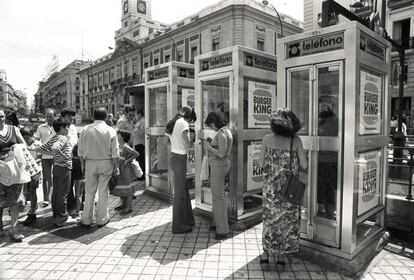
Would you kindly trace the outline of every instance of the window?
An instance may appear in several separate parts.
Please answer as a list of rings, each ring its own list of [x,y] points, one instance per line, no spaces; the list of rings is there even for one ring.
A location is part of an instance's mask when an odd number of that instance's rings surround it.
[[[147,60],[145,63],[144,61],[144,68],[148,68],[149,64]]]
[[[260,39],[262,38],[258,39],[257,40],[257,47],[256,45],[257,50],[265,52],[264,51],[264,39]]]
[[[140,33],[139,30],[137,30],[133,32],[133,37],[135,37],[139,36]]]
[[[410,32],[410,18],[394,22],[393,25],[393,39],[400,43],[403,47],[408,48],[409,46]]]
[[[159,63],[159,58],[155,58],[154,61],[154,65],[158,65]]]
[[[177,61],[182,62],[183,60],[183,50],[178,50],[177,53]]]
[[[128,25],[128,21],[125,21],[124,23],[124,27],[127,27]]]
[[[196,55],[197,57],[198,53],[198,48],[196,44],[195,46],[191,46],[190,59],[190,63],[193,64],[194,64],[194,59]]]
[[[212,40],[212,51],[215,51],[219,49],[220,45],[220,43],[219,38],[216,38]]]
[[[154,33],[153,32],[153,28],[149,28],[148,34]]]
[[[391,76],[392,74],[392,80],[391,82],[392,86],[397,87],[399,86],[399,78],[401,73],[401,69],[399,63],[399,61],[395,61],[393,62],[392,63],[392,71]],[[407,77],[408,67],[408,63],[409,62],[405,61],[404,70],[404,75],[403,79],[404,81],[404,85],[407,85]]]
[[[166,54],[164,60],[165,62],[169,62],[170,60],[170,54]]]

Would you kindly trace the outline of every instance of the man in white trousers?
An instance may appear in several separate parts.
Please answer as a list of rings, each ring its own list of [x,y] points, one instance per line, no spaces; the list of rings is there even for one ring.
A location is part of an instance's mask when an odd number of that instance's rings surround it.
[[[85,203],[79,226],[90,227],[92,223],[95,195],[98,190],[99,195],[97,203],[96,220],[97,227],[103,227],[109,222],[108,207],[108,182],[113,174],[118,175],[119,173],[118,165],[119,151],[119,146],[116,131],[105,123],[107,112],[104,108],[97,108],[94,112],[94,122],[83,129],[78,142],[78,153],[81,160],[81,165],[82,169],[85,174]]]

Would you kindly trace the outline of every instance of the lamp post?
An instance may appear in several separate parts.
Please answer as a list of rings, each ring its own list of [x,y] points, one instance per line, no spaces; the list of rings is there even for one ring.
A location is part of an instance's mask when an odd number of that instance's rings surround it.
[[[265,0],[263,0],[262,3],[263,5],[267,6],[267,5],[271,6],[276,13],[278,17],[281,31],[281,37],[284,37],[283,28],[283,26],[281,18],[277,10],[269,1]]]

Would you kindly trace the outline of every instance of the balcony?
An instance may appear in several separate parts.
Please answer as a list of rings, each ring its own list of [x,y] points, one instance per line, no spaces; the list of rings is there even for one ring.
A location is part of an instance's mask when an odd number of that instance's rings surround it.
[[[408,38],[398,39],[394,39],[395,41],[401,45],[406,49],[414,49],[414,37],[406,37]],[[393,46],[392,51],[397,51],[397,48],[396,50]]]
[[[396,9],[408,6],[414,4],[414,0],[388,0],[388,8],[391,9]]]

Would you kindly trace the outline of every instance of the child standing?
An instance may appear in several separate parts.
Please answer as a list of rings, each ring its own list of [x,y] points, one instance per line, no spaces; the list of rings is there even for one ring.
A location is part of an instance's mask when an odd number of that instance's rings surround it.
[[[72,156],[72,147],[67,136],[69,132],[69,128],[70,124],[69,121],[63,118],[59,118],[53,122],[53,128],[56,134],[47,142],[40,147],[38,151],[47,154],[52,154],[54,159],[53,168],[53,187],[54,185],[52,196],[52,208],[55,225],[59,227],[65,226],[67,224],[76,222],[77,221],[69,216],[67,210],[67,196],[69,192],[71,184]]]
[[[37,206],[37,189],[39,185],[40,176],[40,172],[39,174],[32,177],[30,182],[26,184],[29,196],[30,204],[30,208],[27,215],[27,219],[22,223],[27,226],[31,225],[36,222],[37,218],[36,214]],[[32,156],[36,163],[40,164],[41,158],[41,154],[36,151],[41,145],[40,141],[34,139],[34,132],[32,128],[28,127],[23,127],[20,132],[24,139],[27,147]]]
[[[120,173],[118,180],[118,184],[115,188],[111,193],[113,195],[118,196],[122,199],[122,204],[114,209],[117,210],[122,210],[119,215],[124,215],[128,214],[132,212],[132,197],[134,193],[134,188],[133,183],[135,178],[140,178],[143,174],[138,162],[135,160],[139,154],[139,153],[129,146],[128,142],[129,142],[131,137],[131,133],[120,129],[117,133],[120,147],[120,154],[121,154],[119,167]]]
[[[85,187],[85,176],[82,172],[81,168],[80,159],[78,155],[78,146],[77,144],[73,147],[72,156],[72,178],[73,182],[71,184],[72,187],[74,183],[75,191],[75,211],[72,215],[72,218],[77,218],[79,217],[83,202]]]

